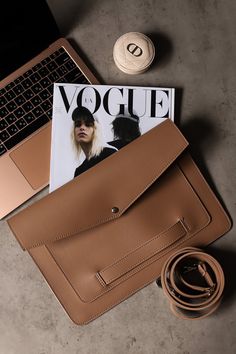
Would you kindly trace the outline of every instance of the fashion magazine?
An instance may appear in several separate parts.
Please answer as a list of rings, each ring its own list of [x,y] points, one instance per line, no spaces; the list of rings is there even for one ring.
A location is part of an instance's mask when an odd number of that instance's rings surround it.
[[[174,98],[175,92],[174,88],[97,85],[70,84],[54,83],[52,131],[50,177],[50,186],[49,191],[51,192],[69,181],[83,173],[122,148],[166,119],[170,119],[174,121]]]

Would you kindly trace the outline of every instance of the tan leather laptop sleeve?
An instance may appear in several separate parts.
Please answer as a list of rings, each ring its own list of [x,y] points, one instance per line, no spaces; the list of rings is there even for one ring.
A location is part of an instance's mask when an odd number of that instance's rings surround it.
[[[8,220],[9,225],[23,249],[29,252],[55,294],[73,321],[78,324],[87,323],[122,301],[157,278],[160,274],[163,263],[173,250],[188,246],[201,247],[210,243],[228,231],[231,225],[230,220],[186,150],[188,143],[175,125],[170,120],[166,120],[119,151],[57,190],[33,204]]]

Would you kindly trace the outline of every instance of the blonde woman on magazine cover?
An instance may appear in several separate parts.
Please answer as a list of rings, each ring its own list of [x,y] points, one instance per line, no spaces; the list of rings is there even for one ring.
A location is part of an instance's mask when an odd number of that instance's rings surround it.
[[[72,139],[77,152],[78,156],[83,152],[85,156],[84,161],[76,169],[74,173],[74,177],[78,176],[104,159],[112,154],[117,151],[117,149],[104,143],[102,137],[101,128],[99,122],[94,117],[92,113],[85,107],[76,107],[72,113],[72,120],[74,121],[74,125],[72,135]]]

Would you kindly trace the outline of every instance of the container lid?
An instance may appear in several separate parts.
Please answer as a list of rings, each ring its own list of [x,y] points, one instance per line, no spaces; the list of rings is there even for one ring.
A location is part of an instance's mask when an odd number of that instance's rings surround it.
[[[145,35],[141,33],[137,32],[129,32],[119,37],[114,46],[113,51],[113,55],[114,61],[118,68],[124,72],[130,74],[139,74],[145,72],[149,67],[153,60],[155,56],[155,48],[153,42]]]

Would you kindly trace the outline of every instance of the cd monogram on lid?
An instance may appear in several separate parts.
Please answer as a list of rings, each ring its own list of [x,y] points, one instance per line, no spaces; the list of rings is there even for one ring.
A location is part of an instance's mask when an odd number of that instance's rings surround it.
[[[141,33],[137,32],[129,32],[119,37],[114,46],[113,51],[113,55],[114,61],[117,67],[122,71],[128,74],[139,74],[145,72],[150,66],[155,56],[155,48],[153,42],[145,35]]]

